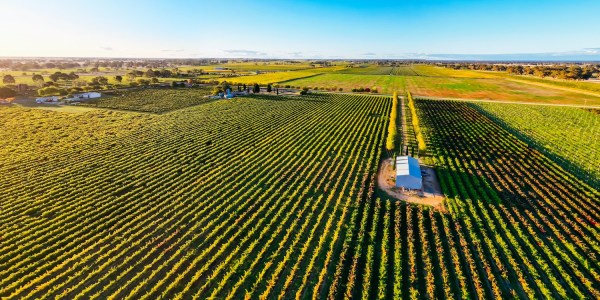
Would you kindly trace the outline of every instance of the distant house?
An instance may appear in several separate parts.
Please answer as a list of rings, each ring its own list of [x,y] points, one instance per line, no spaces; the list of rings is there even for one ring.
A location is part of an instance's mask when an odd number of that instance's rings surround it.
[[[42,97],[36,98],[36,103],[57,103],[59,99],[58,96],[49,96],[47,97]]]
[[[422,179],[421,170],[418,162],[415,158],[408,156],[398,156],[396,159],[396,187],[400,187],[408,189],[422,189]]]
[[[101,93],[97,92],[88,92],[84,93],[74,94],[72,99],[77,100],[82,100],[89,99],[100,98],[101,97]]]

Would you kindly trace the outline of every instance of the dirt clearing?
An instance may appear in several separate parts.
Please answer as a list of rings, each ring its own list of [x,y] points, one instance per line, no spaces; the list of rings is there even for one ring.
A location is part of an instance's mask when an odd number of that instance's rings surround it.
[[[414,191],[406,191],[395,187],[395,171],[393,167],[394,162],[393,158],[389,158],[382,161],[380,165],[378,177],[378,184],[379,188],[395,199],[412,203],[421,204],[432,206],[439,211],[447,211],[443,204],[444,196],[441,192],[441,189],[433,168],[421,165],[421,171],[423,179],[423,186],[422,190]]]

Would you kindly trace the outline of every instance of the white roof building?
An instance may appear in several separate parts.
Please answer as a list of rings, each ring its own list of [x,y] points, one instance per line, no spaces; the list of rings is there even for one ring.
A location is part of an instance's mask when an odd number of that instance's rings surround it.
[[[420,167],[417,159],[409,156],[398,156],[396,159],[396,187],[401,187],[409,189],[422,189],[422,177]]]
[[[90,99],[97,98],[101,97],[101,93],[97,92],[85,92],[87,93],[83,93],[75,94],[74,93],[73,98],[78,99]]]

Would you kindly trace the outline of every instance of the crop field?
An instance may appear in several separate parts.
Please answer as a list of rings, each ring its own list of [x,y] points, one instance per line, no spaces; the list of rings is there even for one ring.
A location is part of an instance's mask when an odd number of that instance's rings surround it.
[[[381,66],[371,65],[367,65],[365,66],[361,66],[350,68],[346,68],[342,70],[337,71],[336,73],[345,74],[350,74],[371,75],[391,75],[394,68],[390,66]]]
[[[174,110],[209,102],[211,100],[203,97],[211,94],[212,87],[200,87],[202,88],[160,89],[147,89],[127,91],[120,91],[113,95],[100,98],[97,100],[82,101],[81,105],[104,108],[138,111],[156,113],[161,113]]]
[[[376,75],[343,74],[334,74],[329,73],[316,76],[291,80],[285,82],[282,84],[303,87],[326,87],[324,88],[335,87],[342,88],[346,91],[349,91],[353,88],[377,88],[380,93],[390,94],[395,90],[403,90],[405,78],[402,76]]]
[[[323,94],[300,97],[254,96],[211,102],[158,115],[106,110],[64,113],[11,106],[0,107],[0,171],[1,209],[0,237],[0,298],[117,298],[121,299],[256,298],[458,298],[598,298],[600,294],[600,225],[600,193],[482,113],[482,109],[518,123],[518,116],[505,116],[495,108],[454,101],[416,100],[416,108],[427,146],[424,158],[436,167],[449,213],[392,200],[375,188],[375,175],[382,152],[392,102],[390,97]],[[581,119],[577,111],[563,122]],[[543,124],[543,110],[535,121]]]
[[[393,69],[391,74],[393,75],[412,76],[418,76],[419,74],[414,71],[412,65],[400,65],[402,66],[397,66]]]
[[[430,97],[456,98],[526,102],[553,104],[591,105],[600,106],[600,97],[580,93],[573,91],[568,91],[538,86],[502,79],[447,78],[443,78],[420,76],[411,76],[406,78],[406,87],[416,95]]]
[[[452,216],[442,216],[444,227],[431,235],[420,234],[416,239],[433,246],[436,237],[442,241],[427,252],[428,247],[423,247],[423,257],[418,249],[408,249],[410,261],[417,261],[417,273],[422,275],[411,284],[410,289],[415,285],[431,295],[442,292],[463,298],[476,296],[481,299],[518,297],[523,298],[599,298],[599,233],[600,193],[561,168],[542,154],[506,131],[467,103],[435,100],[418,100],[417,105],[428,145],[430,159],[436,167]],[[415,224],[430,222],[418,220]]]
[[[291,71],[287,72],[278,72],[262,74],[250,76],[243,76],[227,78],[221,78],[217,80],[222,81],[226,81],[235,83],[246,84],[252,84],[256,83],[261,84],[272,84],[282,82],[299,78],[304,78],[318,75],[318,73],[303,71]]]
[[[345,95],[296,98],[255,97],[214,102],[181,110],[165,115],[154,115],[106,111],[78,114],[65,114],[12,107],[0,107],[3,150],[0,163],[3,221],[0,225],[0,295],[4,298],[76,298],[181,298],[218,296],[238,299],[245,296],[286,297],[317,295],[328,292],[337,265],[350,263],[337,258],[351,246],[364,204],[377,164],[391,101],[387,98]]]
[[[420,76],[435,77],[447,77],[470,78],[499,78],[501,73],[492,72],[488,72],[468,70],[455,70],[448,68],[434,66],[428,65],[416,64],[410,66],[412,70]]]
[[[346,91],[361,87],[377,88],[380,93],[390,94],[395,90],[403,91],[405,88],[420,96],[436,98],[455,98],[525,102],[555,104],[567,104],[600,106],[600,97],[578,92],[538,86],[520,82],[516,82],[501,78],[485,79],[462,77],[401,76],[345,74],[334,74],[328,73],[316,76],[285,81],[285,85],[313,87],[341,87]]]
[[[388,66],[381,66],[369,65],[367,66],[363,66],[351,68],[347,68],[340,70],[334,73],[346,74],[369,75],[396,75],[413,76],[418,75],[412,70],[411,66],[398,66],[394,67]]]
[[[486,114],[497,120],[511,132],[521,137],[531,145],[546,153],[551,157],[555,158],[558,164],[596,187],[600,189],[600,115],[591,111],[579,108],[541,106],[489,103],[472,104],[479,108]]]

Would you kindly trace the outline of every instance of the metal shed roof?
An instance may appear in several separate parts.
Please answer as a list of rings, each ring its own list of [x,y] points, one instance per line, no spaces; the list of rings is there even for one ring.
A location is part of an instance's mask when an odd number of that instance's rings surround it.
[[[419,178],[423,177],[421,175],[419,164],[417,160],[409,156],[398,156],[396,159],[396,176],[402,176],[409,175]]]
[[[396,187],[403,187],[413,189],[420,189],[422,186],[422,177],[420,167],[417,159],[413,158],[409,156],[398,156],[396,159]]]

